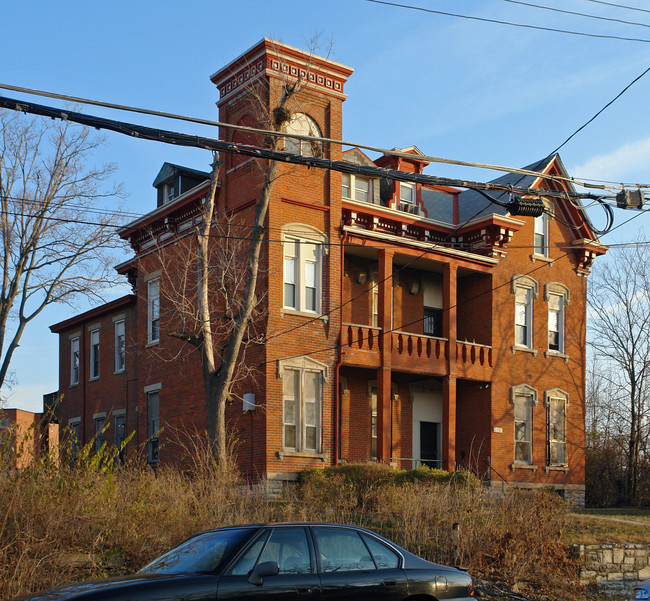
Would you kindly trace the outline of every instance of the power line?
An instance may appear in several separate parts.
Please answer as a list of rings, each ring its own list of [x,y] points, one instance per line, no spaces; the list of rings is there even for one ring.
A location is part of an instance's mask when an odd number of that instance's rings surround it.
[[[566,140],[550,153],[550,156],[554,155],[576,135],[588,125],[592,122],[619,98],[633,85],[642,78],[650,71],[650,67],[649,67],[632,81],[626,87],[601,109],[590,119],[569,136]]]
[[[147,140],[188,147],[201,148],[215,152],[224,152],[283,162],[345,173],[362,175],[370,177],[431,185],[482,189],[535,197],[545,197],[566,198],[570,196],[577,198],[592,198],[589,194],[570,193],[565,191],[519,187],[493,182],[479,182],[436,176],[420,173],[413,173],[373,166],[365,166],[313,156],[299,155],[267,148],[242,144],[155,128],[94,116],[0,96],[0,106],[12,110],[71,121],[99,129],[103,129]],[[534,171],[517,169],[513,172],[558,181],[576,182],[571,178],[558,177]],[[403,153],[409,158],[413,159],[415,155]],[[418,159],[426,160],[418,155]]]
[[[419,160],[427,162],[492,170],[509,173],[534,176],[553,181],[564,181],[583,187],[598,189],[621,189],[621,182],[616,182],[612,185],[601,186],[584,183],[574,177],[566,177],[535,172],[527,169],[484,163],[473,162],[426,155],[415,155],[395,149],[389,149],[319,136],[312,136],[292,133],[290,138],[319,143],[329,143],[353,148],[357,148],[389,156],[411,159],[415,156]],[[71,102],[96,106],[177,120],[266,136],[285,137],[287,133],[278,131],[232,124],[183,115],[95,100],[52,92],[0,83],[0,88],[23,93],[62,100],[67,102]],[[649,183],[640,187],[650,187]],[[590,179],[591,183],[599,180]]]
[[[381,0],[364,0],[373,3],[423,12],[428,13],[465,19],[496,24],[557,33],[587,37],[646,43],[650,43],[650,39],[633,38],[620,36],[590,33],[526,24],[519,23],[466,15],[441,11],[420,7]]]
[[[613,3],[602,0],[583,0],[585,1],[594,3],[602,5],[610,6],[629,10],[642,12],[646,13],[650,13],[650,10],[636,7],[631,7],[631,6]]]
[[[650,29],[650,24],[628,21],[620,19],[594,15],[590,14],[567,10],[541,5],[526,2],[519,0],[502,0],[505,2],[544,10],[588,18],[613,22],[629,25],[645,27]]]

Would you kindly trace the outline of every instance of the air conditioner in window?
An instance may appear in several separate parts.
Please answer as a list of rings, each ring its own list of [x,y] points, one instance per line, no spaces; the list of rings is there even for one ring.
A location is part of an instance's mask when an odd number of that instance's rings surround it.
[[[400,205],[400,210],[401,210],[410,214],[416,215],[420,215],[421,214],[420,209],[420,207],[414,204],[405,202],[401,202]]]

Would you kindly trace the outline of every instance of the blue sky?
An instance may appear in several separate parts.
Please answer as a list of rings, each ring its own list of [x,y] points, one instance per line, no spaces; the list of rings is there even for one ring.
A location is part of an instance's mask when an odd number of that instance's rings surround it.
[[[3,4],[3,33],[0,37],[0,83],[8,84],[216,120],[218,93],[209,80],[211,74],[265,36],[305,49],[316,35],[319,40],[318,52],[355,69],[345,89],[349,96],[344,106],[344,139],[359,143],[388,148],[416,145],[426,155],[521,167],[547,155],[650,65],[650,43],[594,38],[518,28],[385,6],[363,0],[240,0],[236,3],[217,0],[76,2],[71,0],[43,1],[25,0]],[[650,184],[650,73],[559,151],[566,167],[576,179],[594,179]],[[650,12],[625,10],[584,0],[537,0],[537,4],[647,24],[636,27],[529,8],[501,0],[415,0],[410,3],[435,10],[546,27],[650,40]],[[205,151],[182,149],[107,133],[106,144],[96,162],[115,162],[120,167],[116,177],[128,191],[124,209],[141,214],[155,207],[153,180],[164,160],[207,170],[210,158]],[[2,391],[10,406],[39,411],[43,394],[57,389],[57,338],[47,326],[75,314],[68,306],[46,310],[25,335],[13,363],[17,384],[11,391]],[[217,133],[209,128],[86,107],[85,112],[216,137]],[[427,173],[478,180],[496,179],[501,173],[432,164]],[[644,214],[601,239],[609,244],[636,239],[648,218]],[[616,210],[617,226],[636,214]],[[61,106],[60,102],[31,98],[37,102]],[[640,0],[625,0],[628,6],[642,6]],[[601,225],[601,213],[594,211],[593,220]],[[28,97],[0,90],[7,97]]]

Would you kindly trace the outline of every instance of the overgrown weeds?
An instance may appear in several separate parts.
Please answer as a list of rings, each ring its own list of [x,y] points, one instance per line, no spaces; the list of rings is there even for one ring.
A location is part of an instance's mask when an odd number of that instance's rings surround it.
[[[465,565],[477,576],[496,577],[507,583],[530,581],[546,586],[553,578],[566,578],[572,566],[559,540],[568,512],[560,498],[552,494],[507,491],[500,495],[490,494],[469,474],[450,475],[439,470],[400,472],[375,464],[351,465],[308,472],[280,498],[269,498],[242,483],[232,466],[216,466],[200,435],[185,437],[179,435],[177,447],[185,458],[184,468],[162,466],[155,470],[143,462],[119,463],[116,450],[104,447],[97,454],[85,447],[74,459],[63,457],[57,463],[44,458],[21,470],[12,469],[16,458],[0,456],[0,599],[4,599],[69,581],[132,572],[197,531],[229,524],[295,520],[330,521],[368,526],[432,561]],[[455,539],[453,525],[459,524]]]

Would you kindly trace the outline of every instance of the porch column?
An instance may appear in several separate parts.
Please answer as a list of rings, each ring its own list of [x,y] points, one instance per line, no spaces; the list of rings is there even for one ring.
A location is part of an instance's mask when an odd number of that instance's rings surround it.
[[[443,334],[448,340],[448,355],[447,376],[443,380],[443,413],[442,436],[442,450],[445,467],[448,471],[455,471],[456,431],[456,365],[457,343],[457,265],[447,264],[444,269],[443,284]]]
[[[382,363],[377,371],[377,461],[390,465],[392,445],[391,436],[391,335],[393,306],[392,305],[392,286],[393,254],[392,250],[383,249],[378,251],[378,325],[382,331],[381,337],[382,341],[380,358]]]

